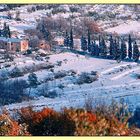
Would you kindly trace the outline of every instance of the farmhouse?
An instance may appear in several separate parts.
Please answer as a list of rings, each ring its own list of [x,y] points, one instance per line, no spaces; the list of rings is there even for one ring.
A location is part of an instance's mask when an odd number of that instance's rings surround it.
[[[13,52],[20,51],[22,52],[28,50],[28,46],[29,48],[28,44],[28,40],[21,39],[15,38],[10,38],[0,37],[0,48],[3,49],[7,49],[5,50]]]

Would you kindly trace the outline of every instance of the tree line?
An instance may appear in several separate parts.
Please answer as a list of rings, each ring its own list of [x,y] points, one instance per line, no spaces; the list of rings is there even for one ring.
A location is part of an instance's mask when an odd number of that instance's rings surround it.
[[[136,62],[139,60],[139,54],[140,56],[139,50],[136,39],[132,39],[132,37],[129,33],[127,40],[123,38],[125,37],[114,36],[111,34],[106,40],[105,37],[102,35],[98,35],[98,39],[94,40],[91,39],[91,34],[90,30],[88,30],[87,35],[82,35],[80,40],[81,44],[80,46],[82,51],[90,53],[93,57],[94,56],[105,58],[108,58],[113,59],[119,61],[123,60],[127,58]],[[73,33],[72,28],[68,34],[68,32],[67,30],[64,39],[64,46],[68,47],[66,48],[74,49]],[[108,42],[110,43],[107,43]]]

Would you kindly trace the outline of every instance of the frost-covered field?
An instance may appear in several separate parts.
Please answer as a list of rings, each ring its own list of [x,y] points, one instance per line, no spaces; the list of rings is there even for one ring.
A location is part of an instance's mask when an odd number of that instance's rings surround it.
[[[28,101],[24,101],[21,103],[14,103],[6,106],[4,106],[10,110],[31,105],[38,109],[45,107],[51,107],[59,111],[63,107],[83,107],[86,101],[87,100],[91,99],[94,105],[98,101],[101,103],[110,103],[111,99],[119,100],[123,97],[130,107],[134,108],[139,105],[140,97],[140,82],[137,78],[137,74],[140,74],[140,68],[139,64],[132,62],[124,62],[118,63],[114,60],[110,60],[97,58],[94,58],[90,56],[79,55],[69,52],[64,53],[56,54],[49,55],[50,58],[46,60],[44,57],[41,61],[34,58],[34,56],[29,56],[17,55],[12,62],[2,62],[6,60],[2,59],[0,61],[0,79],[5,80],[12,82],[17,80],[24,80],[28,82],[28,77],[31,72],[34,72],[37,76],[39,83],[36,88],[31,88],[31,92],[29,87],[25,87],[24,94],[32,97],[32,100]],[[99,5],[61,5],[57,7],[35,10],[30,12],[28,11],[37,5],[24,5],[20,7],[16,7],[15,9],[9,10],[13,16],[12,20],[7,18],[7,11],[0,12],[0,22],[2,26],[5,21],[9,26],[11,31],[16,31],[18,37],[26,36],[25,30],[31,29],[35,29],[38,21],[43,17],[49,17],[52,19],[60,19],[60,16],[68,20],[73,16],[74,25],[75,27],[82,21],[84,17],[90,18],[98,24],[99,28],[103,29],[103,31],[108,32],[122,34],[128,34],[132,33],[138,36],[140,35],[140,24],[139,19],[140,15],[139,10],[140,7],[137,7],[129,5]],[[77,80],[83,72],[91,73],[93,71],[97,71],[99,77],[94,81],[90,83],[77,84]],[[22,75],[16,77],[12,77],[11,74],[15,67],[19,69]],[[18,10],[20,13],[20,21],[15,20],[15,15]],[[46,96],[47,93],[52,94],[56,94],[51,98]],[[70,7],[76,8],[75,12],[70,11]],[[59,12],[53,13],[57,8],[57,10],[61,9],[63,11]],[[78,50],[79,46],[80,40],[76,38],[77,42]],[[28,94],[30,90],[30,96]],[[59,76],[61,74],[64,76]]]
[[[57,97],[53,98],[48,98],[43,96],[39,94],[40,89],[44,88],[44,81],[30,92],[37,97],[32,100],[28,101],[21,102],[23,103],[12,104],[4,106],[10,110],[22,107],[31,106],[35,107],[37,110],[46,107],[50,107],[59,110],[64,107],[84,107],[86,100],[92,99],[93,103],[98,101],[101,103],[109,103],[114,99],[118,102],[122,97],[128,105],[134,109],[139,104],[140,98],[140,83],[139,79],[137,79],[135,75],[140,73],[140,65],[134,62],[124,62],[118,63],[114,60],[110,60],[90,57],[90,56],[77,55],[73,53],[69,52],[63,53],[50,55],[49,63],[54,64],[54,73],[47,70],[40,70],[35,72],[39,80],[39,81],[43,81],[47,77],[59,71],[67,71],[72,70],[76,71],[76,75],[72,76],[66,76],[62,78],[55,79],[55,78],[51,81],[49,81],[47,85],[47,89],[51,90],[55,90],[59,93]],[[73,82],[76,77],[83,72],[90,72],[92,71],[96,71],[100,74],[98,80],[91,83],[78,85]],[[19,78],[27,79],[27,74]],[[61,83],[64,86],[63,89],[58,88]],[[25,63],[29,63],[29,59],[24,59]],[[60,61],[63,63],[60,65],[56,65]],[[34,61],[34,63],[44,63],[42,62]],[[31,66],[31,59],[30,64]]]

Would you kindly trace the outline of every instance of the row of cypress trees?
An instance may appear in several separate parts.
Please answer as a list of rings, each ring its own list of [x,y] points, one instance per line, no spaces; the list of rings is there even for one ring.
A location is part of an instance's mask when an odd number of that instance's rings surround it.
[[[116,37],[114,38],[111,34],[108,40],[109,44],[108,46],[105,40],[103,36],[102,38],[100,34],[97,41],[94,40],[93,42],[91,39],[91,34],[89,30],[88,29],[87,38],[83,35],[81,37],[81,48],[84,52],[88,52],[92,55],[95,56],[99,56],[105,58],[109,58],[107,57],[117,60],[123,60],[127,58],[127,57],[132,60],[137,61],[139,60],[139,49],[136,40],[132,40],[131,35],[129,35],[127,40],[126,40],[123,38],[120,39],[118,36],[118,38]],[[71,49],[74,49],[73,34],[72,30],[71,28],[69,35],[67,31],[66,32],[65,38],[64,41],[64,45]],[[128,48],[127,46],[128,43]]]

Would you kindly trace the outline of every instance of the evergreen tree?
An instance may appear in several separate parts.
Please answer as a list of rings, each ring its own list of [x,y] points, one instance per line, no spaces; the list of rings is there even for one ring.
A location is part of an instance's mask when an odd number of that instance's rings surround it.
[[[99,56],[100,51],[99,46],[100,45],[96,44],[96,56]]]
[[[5,22],[4,22],[2,34],[4,38],[5,37],[8,36],[6,34],[8,33],[6,32],[7,28],[6,30],[7,26]]]
[[[31,88],[36,88],[38,84],[38,80],[36,74],[35,73],[31,73],[28,75],[29,87],[30,87],[29,90],[29,94],[30,96]]]
[[[95,56],[99,56],[99,47],[96,43],[96,41],[94,41],[93,43],[92,41],[91,50],[91,54]]]
[[[92,51],[91,50],[91,41],[90,34],[90,30],[88,28],[88,52]]]
[[[122,60],[126,58],[127,56],[127,49],[126,44],[123,38],[121,41],[121,58]]]
[[[94,48],[95,56],[99,56],[99,47],[96,42],[95,40],[94,43]]]
[[[116,45],[116,58],[115,58],[119,63],[121,60],[121,51],[119,42],[119,38],[118,41]]]
[[[4,22],[3,32],[3,36],[7,38],[10,38],[11,36],[10,30],[9,26],[5,23]]]
[[[132,40],[130,35],[129,34],[128,45],[128,56],[130,60],[132,57]]]
[[[38,23],[37,27],[37,31],[38,30],[42,33],[42,37],[47,41],[50,42],[51,38],[52,37],[50,32],[47,28],[45,21],[43,19]]]
[[[110,48],[109,53],[110,51],[110,56],[113,56],[114,46],[112,35],[111,35],[109,40],[110,42]]]
[[[73,49],[74,45],[73,38],[73,32],[71,28],[70,33],[70,38],[69,43],[70,49]]]
[[[34,73],[30,73],[28,77],[28,79],[30,87],[32,87],[36,88],[37,84],[38,84],[38,80],[36,74]]]
[[[70,47],[69,46],[69,36],[67,30],[66,33],[64,41],[64,46]]]
[[[107,56],[107,46],[106,46],[104,38],[102,38],[102,43],[101,41],[102,47],[102,56],[105,57]]]
[[[84,51],[86,51],[88,47],[87,44],[86,38],[82,35],[81,40],[81,49]]]
[[[95,46],[96,48],[95,43],[95,41],[91,43],[91,53],[94,57],[96,53],[96,51],[94,50],[96,50]]]
[[[9,26],[9,24],[6,29],[6,37],[11,38],[11,34]]]
[[[117,40],[115,38],[113,45],[114,43],[113,52],[113,59],[116,59],[117,55],[117,46],[118,48],[117,44]]]
[[[136,42],[136,40],[133,45],[133,58],[136,63],[139,59],[139,54],[140,56],[138,46]]]

